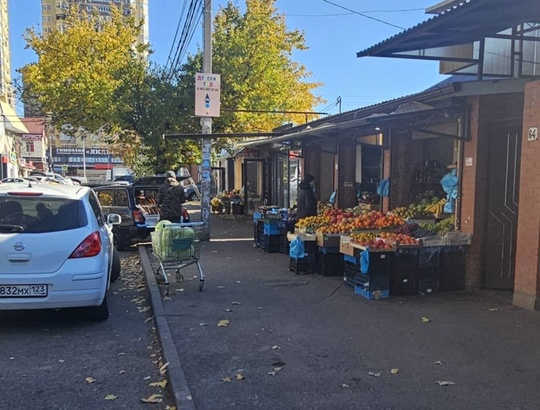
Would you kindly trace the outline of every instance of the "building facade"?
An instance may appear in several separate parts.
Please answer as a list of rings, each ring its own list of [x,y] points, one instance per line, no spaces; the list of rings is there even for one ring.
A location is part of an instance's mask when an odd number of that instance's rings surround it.
[[[0,0],[0,99],[12,105],[11,73],[10,72],[11,67],[10,62],[9,24],[8,23],[8,0]]]
[[[139,38],[139,43],[144,44],[148,42],[149,35],[148,24],[148,0],[42,0],[42,25],[44,34],[49,32],[56,28],[62,30],[65,18],[71,5],[80,5],[82,9],[88,11],[96,10],[105,18],[110,15],[112,6],[122,7],[125,14],[130,13],[135,13],[137,23],[138,22],[144,21]],[[2,0],[3,3],[8,0]]]

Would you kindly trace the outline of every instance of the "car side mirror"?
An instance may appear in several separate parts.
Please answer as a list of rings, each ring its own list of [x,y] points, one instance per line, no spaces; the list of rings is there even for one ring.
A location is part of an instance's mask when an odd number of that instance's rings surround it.
[[[122,219],[120,215],[116,214],[110,214],[108,215],[107,216],[107,224],[112,225],[116,225],[121,223]]]

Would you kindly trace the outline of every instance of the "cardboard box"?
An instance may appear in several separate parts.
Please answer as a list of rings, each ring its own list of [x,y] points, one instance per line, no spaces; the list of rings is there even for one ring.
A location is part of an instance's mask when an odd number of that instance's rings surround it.
[[[297,238],[295,237],[298,237],[305,242],[312,241],[316,241],[316,236],[312,234],[298,233],[292,233],[288,232],[287,234],[287,238],[289,242]]]
[[[351,238],[348,236],[344,235],[340,236],[340,253],[351,256],[358,256],[360,251],[356,248],[352,246]]]
[[[317,245],[320,247],[339,247],[340,245],[340,239],[342,235],[338,234],[331,234],[323,233],[317,230],[316,235]]]
[[[448,245],[452,246],[471,245],[472,241],[472,234],[459,232],[455,231],[457,232],[448,232],[445,236]]]

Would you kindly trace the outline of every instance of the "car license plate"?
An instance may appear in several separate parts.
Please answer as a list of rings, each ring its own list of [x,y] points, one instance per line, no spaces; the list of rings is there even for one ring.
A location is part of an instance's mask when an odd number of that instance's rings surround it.
[[[13,297],[46,297],[48,294],[48,285],[0,285],[0,298]]]

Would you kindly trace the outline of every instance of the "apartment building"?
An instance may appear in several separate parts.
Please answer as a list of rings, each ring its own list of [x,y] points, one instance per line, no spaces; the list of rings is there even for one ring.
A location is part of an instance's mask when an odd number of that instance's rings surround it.
[[[111,15],[111,6],[122,7],[125,13],[135,13],[137,22],[144,21],[142,29],[138,40],[142,44],[148,43],[149,30],[148,27],[148,0],[42,0],[42,21],[43,33],[49,32],[54,28],[62,29],[65,20],[66,14],[71,5],[80,5],[81,8],[89,11],[96,10],[104,17]],[[0,0],[4,2],[7,0]]]
[[[9,28],[8,19],[8,0],[0,0],[0,100],[1,100],[11,105],[12,93],[11,87],[10,58]]]

